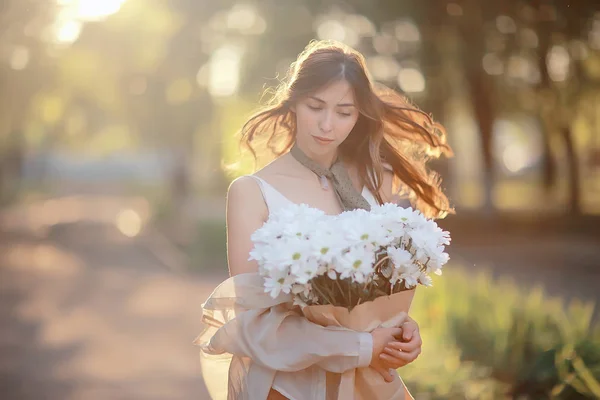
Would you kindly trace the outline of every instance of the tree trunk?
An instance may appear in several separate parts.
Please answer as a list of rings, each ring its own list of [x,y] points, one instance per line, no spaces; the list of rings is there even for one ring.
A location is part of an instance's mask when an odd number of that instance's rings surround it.
[[[556,99],[556,95],[552,90],[552,84],[551,84],[546,61],[546,56],[549,50],[552,30],[552,22],[545,19],[540,14],[537,26],[537,31],[539,39],[539,54],[537,59],[541,78],[537,88],[539,101],[538,104],[538,116],[541,122],[542,134],[542,185],[547,194],[556,186],[557,178],[557,162],[555,158],[550,145],[552,132],[551,128],[554,124],[550,121],[544,110],[544,99],[549,98]],[[541,4],[539,0],[535,3],[539,10]],[[543,95],[547,92],[548,96]]]
[[[557,164],[550,145],[550,130],[548,127],[548,123],[545,121],[543,116],[540,116],[540,124],[542,131],[542,157],[541,161],[542,171],[542,185],[547,195],[556,185],[557,177]]]
[[[578,161],[578,159],[574,145],[573,140],[572,130],[570,126],[566,126],[561,129],[561,137],[563,140],[567,157],[568,175],[569,179],[568,180],[569,184],[568,191],[568,208],[571,215],[581,215],[581,185]]]
[[[479,129],[483,162],[484,212],[490,213],[494,210],[492,195],[496,177],[494,166],[492,143],[493,135],[493,125],[495,118],[495,108],[493,104],[493,88],[491,80],[482,67],[481,62],[485,49],[483,30],[483,19],[481,5],[476,0],[465,2],[464,6],[469,6],[464,10],[469,10],[469,15],[459,29],[464,43],[469,43],[469,47],[464,49],[463,60],[470,97],[476,122]]]

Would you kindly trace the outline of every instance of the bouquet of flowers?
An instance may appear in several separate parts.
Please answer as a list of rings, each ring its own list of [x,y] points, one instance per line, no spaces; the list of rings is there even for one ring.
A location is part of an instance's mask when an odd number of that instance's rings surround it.
[[[273,213],[268,221],[251,236],[254,245],[249,258],[258,261],[259,272],[264,278],[265,292],[276,298],[281,292],[294,294],[294,303],[303,307],[313,305],[330,305],[344,307],[350,311],[357,305],[414,288],[418,285],[431,286],[431,273],[441,275],[442,268],[450,259],[444,248],[450,243],[449,232],[441,230],[435,222],[426,218],[418,211],[388,203],[374,208],[370,211],[360,210],[348,211],[336,216],[330,216],[306,205],[292,205]]]
[[[302,314],[310,321],[319,325],[339,327],[362,332],[369,332],[378,327],[401,326],[407,317],[416,285],[431,286],[431,273],[439,274],[449,259],[444,247],[450,243],[449,233],[439,228],[437,224],[411,208],[401,208],[391,203],[374,207],[370,211],[356,210],[345,212],[337,216],[329,216],[319,210],[303,205],[292,205],[272,213],[268,221],[252,235],[253,247],[249,258],[258,262],[260,275],[264,278],[264,291],[274,298],[284,293],[293,297],[294,304],[301,306]],[[393,382],[387,384],[376,371],[367,367],[344,372],[339,382],[338,399],[375,400],[405,398],[405,388],[396,371]]]

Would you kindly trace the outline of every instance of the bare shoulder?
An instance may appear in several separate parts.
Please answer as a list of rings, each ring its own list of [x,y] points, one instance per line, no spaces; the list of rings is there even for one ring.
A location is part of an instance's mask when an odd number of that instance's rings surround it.
[[[259,194],[260,189],[256,180],[251,177],[252,176],[241,176],[233,180],[230,184],[228,190],[228,197],[233,197],[244,196],[253,193]]]
[[[228,217],[241,213],[250,213],[254,215],[259,215],[265,218],[268,214],[268,210],[266,205],[258,182],[253,178],[249,176],[243,176],[235,179],[229,186],[227,196],[227,209]]]
[[[262,168],[255,172],[254,176],[255,175],[268,181],[272,179],[281,179],[282,176],[288,176],[294,174],[295,170],[294,166],[292,162],[290,162],[290,154],[285,154],[278,157],[274,160]]]
[[[257,263],[248,261],[248,255],[253,246],[251,238],[252,233],[259,229],[268,217],[268,212],[267,207],[263,199],[259,183],[253,178],[249,176],[244,176],[234,180],[230,185],[228,190],[227,201],[226,225],[227,229],[227,256],[230,276],[238,275],[242,273],[255,272],[258,270]]]

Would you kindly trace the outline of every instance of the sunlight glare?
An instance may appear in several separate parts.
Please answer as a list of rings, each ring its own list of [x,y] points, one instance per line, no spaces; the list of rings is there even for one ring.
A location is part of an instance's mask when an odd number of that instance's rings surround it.
[[[418,27],[413,21],[409,20],[403,20],[397,22],[395,29],[395,33],[398,40],[404,42],[419,42],[421,39],[421,35]]]
[[[316,28],[317,34],[320,39],[334,40],[342,42],[350,46],[355,46],[359,41],[359,37],[357,32],[349,26],[345,26],[339,21],[335,19],[326,19],[319,23],[318,23]]]
[[[26,68],[30,60],[30,53],[28,48],[24,46],[16,46],[10,58],[10,65],[12,69],[17,70],[22,70]]]
[[[392,80],[397,77],[400,70],[400,66],[394,57],[388,56],[373,56],[366,59],[369,70],[373,76],[376,80],[387,81]]]
[[[502,61],[498,55],[494,53],[487,53],[482,60],[483,67],[486,72],[490,75],[502,75],[504,72],[504,66]]]
[[[213,53],[210,61],[209,80],[209,91],[213,96],[224,97],[233,95],[237,90],[239,83],[240,68],[242,55],[242,50],[237,47],[231,46],[223,46]]]
[[[526,149],[522,146],[515,144],[511,144],[505,148],[502,154],[502,159],[505,166],[509,171],[514,173],[518,172],[529,165],[529,157]]]
[[[570,67],[570,56],[566,48],[559,45],[554,45],[551,49],[546,58],[547,68],[548,66],[548,73],[553,81],[557,82],[561,82],[566,80],[568,76]]]
[[[422,73],[418,69],[412,68],[404,68],[399,72],[397,79],[398,84],[403,91],[407,93],[412,93],[423,92],[425,89],[425,79]]]
[[[251,29],[257,20],[257,14],[254,8],[249,5],[241,4],[236,4],[230,11],[227,16],[227,27],[230,29],[237,29],[241,31]]]
[[[122,234],[128,237],[134,237],[138,235],[141,231],[142,224],[142,220],[139,214],[135,211],[131,209],[125,209],[118,214],[115,222],[117,227]]]
[[[75,15],[73,16],[77,19],[85,21],[95,21],[103,19],[119,11],[126,0],[101,0],[103,1],[95,0],[59,0],[58,4],[63,6],[73,11]]]
[[[83,23],[90,21],[99,21],[119,11],[126,0],[56,0],[58,6],[62,8],[57,17],[54,23],[54,31],[52,35],[52,40],[59,44],[68,45],[77,41],[82,31]]]
[[[74,20],[69,20],[59,24],[57,27],[56,36],[56,42],[61,43],[67,44],[75,42],[78,38],[81,32],[82,28],[82,23],[78,21]]]

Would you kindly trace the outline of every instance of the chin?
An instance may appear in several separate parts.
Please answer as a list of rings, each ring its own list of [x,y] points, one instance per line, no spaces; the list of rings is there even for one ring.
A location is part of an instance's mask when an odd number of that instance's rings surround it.
[[[327,154],[337,150],[338,146],[336,143],[329,143],[331,144],[323,145],[316,144],[312,146],[311,145],[311,150],[318,154]]]

